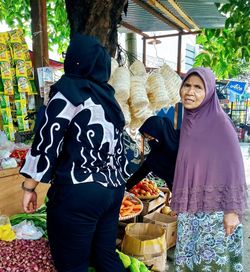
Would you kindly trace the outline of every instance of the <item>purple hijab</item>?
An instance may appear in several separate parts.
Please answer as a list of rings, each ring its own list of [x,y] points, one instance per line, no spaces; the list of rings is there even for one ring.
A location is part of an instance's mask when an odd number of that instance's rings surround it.
[[[180,142],[176,165],[171,206],[174,211],[194,213],[199,211],[208,212],[217,211],[236,212],[241,216],[246,206],[246,185],[243,161],[236,132],[232,123],[221,107],[216,92],[215,77],[210,69],[200,67],[189,70],[183,81],[182,85],[190,75],[195,73],[203,80],[205,87],[206,95],[202,103],[197,109],[191,110],[185,109],[184,114],[181,131]]]

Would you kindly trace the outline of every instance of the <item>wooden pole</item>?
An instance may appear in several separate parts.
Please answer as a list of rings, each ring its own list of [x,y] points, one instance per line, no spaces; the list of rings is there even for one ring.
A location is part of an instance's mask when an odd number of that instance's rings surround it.
[[[42,54],[43,60],[42,58],[43,64],[43,66],[49,66],[49,58],[48,45],[48,41],[47,24],[47,15],[46,0],[42,0],[40,1],[41,9],[41,19],[42,37]]]
[[[146,68],[146,40],[143,36],[142,41],[143,39],[143,57],[142,60],[143,58],[143,63]]]
[[[37,69],[38,67],[49,66],[48,47],[47,25],[46,6],[46,0],[30,0],[31,14],[31,21],[32,39],[33,61],[35,80],[38,89],[39,83],[38,85]],[[36,97],[36,107],[38,110],[42,103],[42,98],[38,95]]]
[[[179,34],[178,39],[178,48],[177,63],[177,72],[180,76],[181,70],[181,59],[182,43],[182,36],[183,35]]]

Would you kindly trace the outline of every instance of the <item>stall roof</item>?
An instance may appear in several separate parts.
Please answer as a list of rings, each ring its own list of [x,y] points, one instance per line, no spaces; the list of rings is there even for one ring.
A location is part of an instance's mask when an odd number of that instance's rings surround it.
[[[185,31],[189,32],[203,28],[220,28],[224,27],[226,17],[220,14],[216,6],[216,3],[224,3],[229,2],[224,0],[216,0],[212,1],[206,0],[135,0],[129,0],[127,17],[124,16],[122,26],[120,30],[122,32],[128,32],[133,31],[142,34],[142,32],[152,32],[159,31],[176,30],[180,32]]]

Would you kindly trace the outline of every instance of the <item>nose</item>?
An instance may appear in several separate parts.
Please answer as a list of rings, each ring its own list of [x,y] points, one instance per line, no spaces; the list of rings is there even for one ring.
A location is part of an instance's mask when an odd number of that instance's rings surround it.
[[[188,94],[193,95],[195,93],[195,89],[194,86],[189,86],[186,91],[187,93]]]

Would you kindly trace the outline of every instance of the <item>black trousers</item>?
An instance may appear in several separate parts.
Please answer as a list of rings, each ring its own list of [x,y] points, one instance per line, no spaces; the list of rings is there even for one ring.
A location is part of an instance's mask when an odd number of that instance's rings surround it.
[[[124,194],[124,185],[117,188],[107,188],[97,183],[84,183],[86,184],[68,185],[52,185],[48,192],[47,221],[48,235],[53,259],[58,272],[87,272],[90,261],[90,258],[97,272],[124,272],[125,270],[116,252],[115,251],[116,247],[117,227],[121,202]]]

